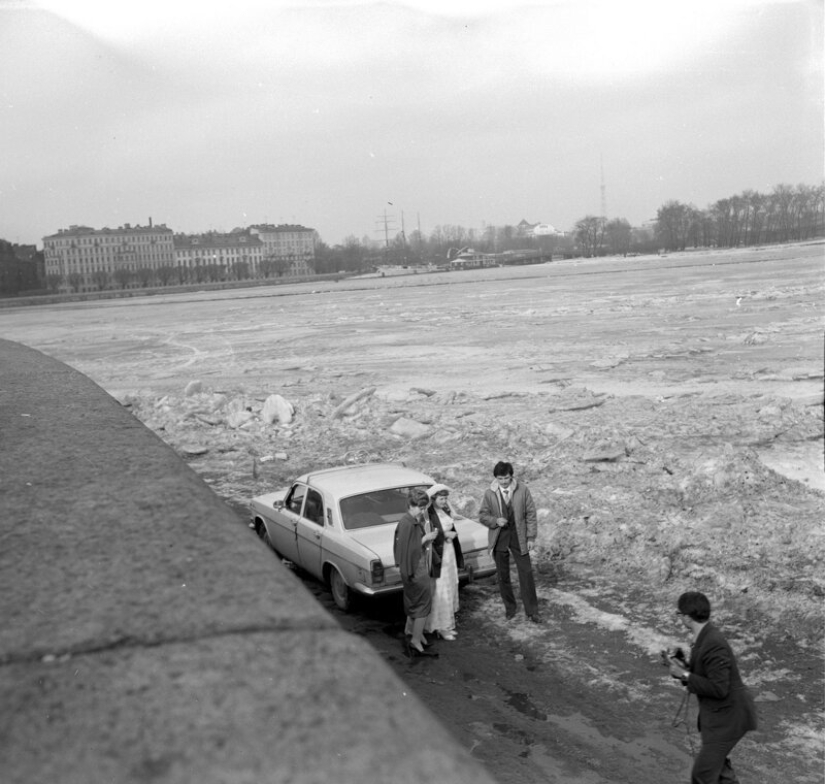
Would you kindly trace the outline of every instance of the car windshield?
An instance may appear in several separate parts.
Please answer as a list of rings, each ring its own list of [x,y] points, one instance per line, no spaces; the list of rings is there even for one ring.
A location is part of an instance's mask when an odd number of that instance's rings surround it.
[[[342,499],[340,503],[341,518],[345,529],[351,530],[396,523],[407,510],[410,490],[417,489],[426,490],[427,485],[416,485],[404,487],[376,490]]]

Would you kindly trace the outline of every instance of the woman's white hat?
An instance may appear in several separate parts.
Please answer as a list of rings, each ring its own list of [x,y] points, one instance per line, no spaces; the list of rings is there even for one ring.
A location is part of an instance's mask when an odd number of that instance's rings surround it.
[[[449,493],[451,489],[447,486],[440,483],[436,483],[426,491],[431,500],[432,498],[441,493]]]

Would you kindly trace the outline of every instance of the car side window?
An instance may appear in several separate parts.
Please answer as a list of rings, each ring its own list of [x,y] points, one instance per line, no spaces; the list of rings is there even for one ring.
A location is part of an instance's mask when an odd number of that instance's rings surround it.
[[[285,505],[289,510],[297,514],[300,514],[307,488],[302,485],[295,485],[290,492],[287,498]]]
[[[306,499],[303,516],[310,521],[320,526],[324,526],[324,506],[322,497],[319,492],[313,489],[308,489]]]

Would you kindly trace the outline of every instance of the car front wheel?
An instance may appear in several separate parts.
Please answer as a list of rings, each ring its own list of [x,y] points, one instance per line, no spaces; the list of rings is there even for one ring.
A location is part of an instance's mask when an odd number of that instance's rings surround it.
[[[266,527],[260,518],[255,518],[254,523],[254,529],[259,538],[277,555],[280,555],[272,543],[272,542]]]
[[[331,568],[329,581],[333,599],[337,607],[343,611],[348,612],[352,605],[353,597],[352,592],[337,569]]]

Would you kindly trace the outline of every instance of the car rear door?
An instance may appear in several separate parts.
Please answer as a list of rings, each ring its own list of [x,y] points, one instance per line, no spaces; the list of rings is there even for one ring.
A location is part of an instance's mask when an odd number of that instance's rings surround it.
[[[298,553],[298,563],[307,571],[320,579],[322,575],[322,553],[326,514],[323,498],[320,491],[308,486],[302,512],[297,521],[296,526]]]

